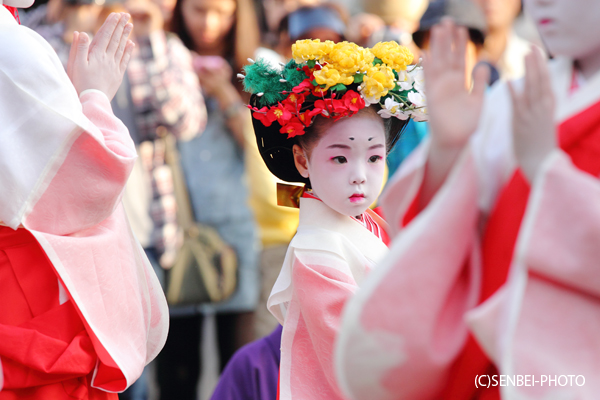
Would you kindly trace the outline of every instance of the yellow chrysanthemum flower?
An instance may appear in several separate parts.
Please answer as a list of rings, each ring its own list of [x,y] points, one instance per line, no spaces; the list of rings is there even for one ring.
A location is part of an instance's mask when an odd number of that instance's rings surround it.
[[[345,42],[336,43],[325,59],[332,67],[336,69],[342,74],[350,76],[355,74],[360,71],[365,71],[370,66],[371,66],[374,59],[374,55],[370,51],[359,46],[354,43],[343,41]]]
[[[379,65],[369,69],[366,75],[364,75],[363,80],[362,88],[361,92],[369,103],[377,102],[381,97],[387,95],[388,91],[395,87],[395,80],[392,68],[385,65]]]
[[[352,75],[341,74],[338,70],[327,65],[320,70],[314,72],[314,77],[316,81],[319,85],[326,85],[325,91],[339,83],[346,85],[353,83],[354,79]]]
[[[397,71],[405,70],[407,66],[411,64],[414,58],[414,57],[408,48],[400,45],[394,41],[387,42],[380,42],[370,49],[371,53],[376,57],[380,59],[388,66]]]
[[[313,40],[309,39],[304,40],[299,40],[294,44],[292,46],[292,54],[295,62],[299,64],[307,61],[308,60],[320,60],[330,53],[334,46],[334,42],[328,41],[322,42],[318,39]]]

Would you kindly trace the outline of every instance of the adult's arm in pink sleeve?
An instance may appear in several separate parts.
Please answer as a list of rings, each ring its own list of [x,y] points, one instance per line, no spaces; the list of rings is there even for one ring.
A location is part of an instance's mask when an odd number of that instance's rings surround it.
[[[449,369],[465,343],[468,331],[462,315],[476,304],[479,292],[479,265],[476,226],[479,213],[477,202],[477,182],[474,162],[468,148],[453,169],[445,183],[432,200],[405,228],[401,228],[405,214],[409,211],[419,190],[426,159],[425,154],[416,154],[387,190],[383,199],[384,212],[396,233],[388,255],[371,273],[359,292],[349,302],[344,312],[341,330],[336,347],[336,364],[338,380],[347,397],[353,399],[434,399],[447,380]]]

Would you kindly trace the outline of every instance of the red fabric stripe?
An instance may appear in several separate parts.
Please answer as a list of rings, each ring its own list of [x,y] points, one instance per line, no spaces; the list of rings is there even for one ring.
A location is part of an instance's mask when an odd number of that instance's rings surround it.
[[[20,24],[20,19],[18,11],[18,9],[14,7],[4,5],[5,8],[12,14],[16,21]]]

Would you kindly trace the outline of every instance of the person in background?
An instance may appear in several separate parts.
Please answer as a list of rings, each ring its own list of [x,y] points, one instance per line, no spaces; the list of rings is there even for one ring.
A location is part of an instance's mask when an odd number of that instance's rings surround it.
[[[524,57],[531,51],[531,43],[519,37],[514,31],[513,27],[515,20],[521,11],[521,0],[472,0],[481,7],[484,12],[488,29],[483,48],[480,55],[480,59],[489,63],[495,67],[498,71],[502,80],[510,80],[517,79],[523,76],[525,71]]]
[[[139,156],[125,191],[124,203],[135,234],[140,239],[155,270],[164,284],[164,271],[173,265],[181,240],[181,230],[176,219],[177,205],[175,199],[171,171],[165,160],[163,137],[168,131],[179,141],[191,140],[200,134],[206,125],[207,114],[198,79],[192,67],[192,56],[177,36],[164,30],[164,13],[152,0],[129,0],[123,5],[131,15],[134,26],[132,34],[136,47],[127,72],[127,90],[116,98],[121,101],[115,106],[119,109],[126,103],[125,112],[132,116],[134,137]],[[139,380],[125,393],[121,395],[121,399],[144,400],[148,398],[148,373],[146,369]]]
[[[254,3],[259,5],[258,6],[261,24],[260,28],[263,33],[263,43],[270,47],[275,47],[279,40],[279,36],[278,32],[281,20],[290,13],[303,6],[315,6],[320,4],[323,0],[258,0]]]
[[[291,51],[291,47],[297,40],[310,39],[319,39],[323,41],[329,40],[335,42],[339,42],[346,39],[345,35],[346,27],[344,10],[340,7],[333,4],[324,4],[316,6],[304,6],[299,8],[285,16],[280,22],[279,27],[279,40],[276,50],[283,56],[286,61],[292,58]]]
[[[73,40],[73,31],[92,33],[99,28],[100,15],[104,7],[91,0],[51,0],[46,5],[42,5],[35,9],[24,20],[24,25],[35,31],[48,41],[57,54],[62,64],[66,68],[69,55],[70,46]]]
[[[233,73],[252,56],[258,46],[259,30],[251,0],[178,0],[174,8],[170,29],[181,38],[186,47],[196,53],[193,63],[199,77],[208,111],[208,123],[202,135],[180,145],[181,162],[188,186],[193,210],[197,221],[215,228],[225,242],[236,250],[238,261],[238,284],[233,296],[223,303],[205,306],[200,314],[197,307],[171,315],[171,331],[164,350],[158,360],[157,370],[161,399],[196,399],[196,389],[201,369],[200,346],[204,310],[216,314],[217,334],[221,371],[236,350],[253,339],[253,316],[259,297],[258,255],[259,243],[255,221],[249,207],[244,162],[245,134],[249,113],[237,88]]]
[[[415,43],[421,50],[428,50],[430,42],[431,29],[445,18],[449,18],[453,20],[456,25],[466,27],[468,31],[468,37],[465,62],[465,70],[468,78],[466,86],[470,86],[470,82],[471,73],[478,62],[483,51],[487,33],[487,23],[482,9],[472,0],[437,0],[429,3],[429,4],[419,23],[419,26],[412,36]]]
[[[353,16],[349,19],[345,35],[349,41],[351,41],[363,47],[368,47],[370,43],[371,37],[375,32],[381,32],[385,30],[386,26],[385,21],[379,15],[367,13],[360,13]]]
[[[424,51],[429,49],[431,29],[445,18],[450,18],[459,26],[465,26],[468,30],[468,39],[465,60],[465,70],[467,77],[467,86],[471,85],[470,77],[482,53],[487,30],[485,18],[479,6],[470,0],[437,0],[429,3],[427,9],[420,20],[418,29],[412,35],[415,44]],[[390,177],[397,170],[400,165],[428,134],[428,124],[411,121],[395,148],[388,156],[388,164]],[[492,68],[489,85],[498,79],[498,72]]]
[[[281,352],[280,353],[282,326],[278,325],[270,334],[240,348],[234,355],[224,370],[211,398],[213,400],[277,400],[279,371]]]
[[[377,1],[363,0],[363,5],[365,13],[375,15],[381,18],[385,23],[384,27],[373,32],[367,41],[368,45],[373,45],[379,41],[388,40],[394,40],[400,44],[408,47],[415,56],[415,60],[419,58],[419,51],[412,41],[411,34],[419,27],[419,20],[427,8],[428,0],[385,0]]]

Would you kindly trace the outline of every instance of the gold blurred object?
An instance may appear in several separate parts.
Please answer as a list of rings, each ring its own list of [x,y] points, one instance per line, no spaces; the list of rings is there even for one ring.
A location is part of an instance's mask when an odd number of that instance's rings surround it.
[[[304,186],[300,186],[281,183],[277,183],[277,205],[294,208],[299,208],[299,204],[300,198],[304,192],[305,188]]]
[[[377,15],[383,19],[387,25],[392,25],[399,19],[412,21],[413,22],[418,22],[426,10],[429,2],[428,0],[363,0],[365,12]]]

